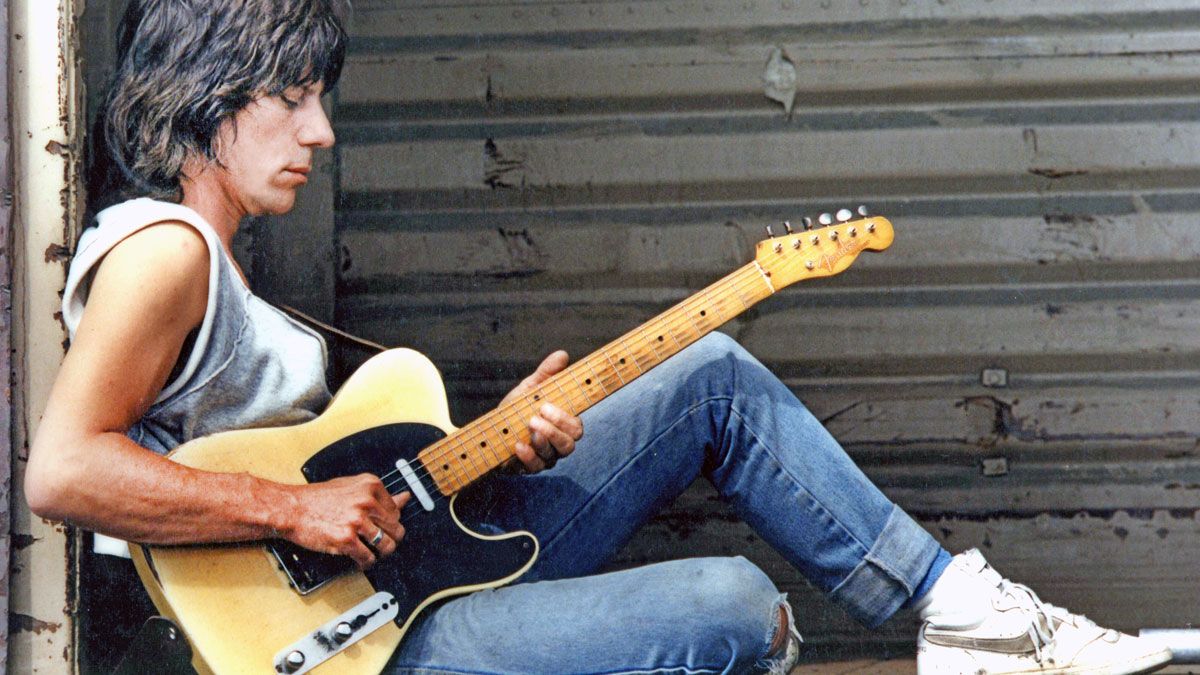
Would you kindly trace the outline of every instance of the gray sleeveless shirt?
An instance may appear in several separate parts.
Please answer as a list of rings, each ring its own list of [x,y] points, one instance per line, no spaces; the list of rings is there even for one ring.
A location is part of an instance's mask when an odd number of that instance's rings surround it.
[[[181,205],[141,198],[117,204],[97,214],[96,226],[85,231],[72,261],[63,300],[63,316],[72,340],[84,312],[89,285],[99,261],[122,239],[147,226],[166,221],[183,222],[193,227],[206,239],[210,261],[207,305],[204,317],[180,373],[167,383],[146,413],[126,434],[137,443],[161,455],[192,439],[224,430],[295,424],[313,419],[331,399],[324,377],[327,356],[325,344],[319,335],[256,296],[246,287],[212,227],[194,210]]]

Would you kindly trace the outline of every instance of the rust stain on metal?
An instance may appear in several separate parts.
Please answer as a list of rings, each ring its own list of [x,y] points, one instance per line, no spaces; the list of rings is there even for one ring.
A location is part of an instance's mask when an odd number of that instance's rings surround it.
[[[68,156],[70,153],[70,147],[55,140],[50,140],[45,147],[46,151],[51,154],[61,156]]]
[[[26,632],[32,632],[38,635],[44,632],[56,633],[62,627],[62,623],[49,622],[37,619],[29,615],[18,613],[13,613],[9,615],[10,619],[10,626],[13,633]]]
[[[71,250],[67,247],[60,244],[54,243],[47,248],[44,255],[44,259],[46,263],[57,262],[64,262],[70,259],[71,255]]]

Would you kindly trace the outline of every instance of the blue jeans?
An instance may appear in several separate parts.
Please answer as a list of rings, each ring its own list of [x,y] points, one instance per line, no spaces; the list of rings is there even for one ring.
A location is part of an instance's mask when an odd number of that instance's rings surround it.
[[[933,538],[888,499],[859,470],[825,429],[777,378],[728,337],[715,332],[583,413],[585,433],[574,454],[552,469],[532,476],[495,475],[459,501],[459,510],[506,530],[525,528],[541,540],[541,557],[517,584],[449,600],[419,618],[395,654],[388,672],[457,673],[694,673],[767,671],[783,598],[763,572],[742,558],[704,558],[668,562],[606,574],[595,574],[651,516],[675,499],[699,474],[707,477],[738,514],[807,578],[860,621],[872,627],[883,622],[911,598],[943,551]]]

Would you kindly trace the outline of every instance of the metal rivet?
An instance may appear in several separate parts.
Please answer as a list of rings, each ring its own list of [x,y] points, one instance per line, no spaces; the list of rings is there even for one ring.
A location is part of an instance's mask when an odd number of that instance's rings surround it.
[[[783,249],[783,247],[781,243],[776,243],[774,247],[775,252],[777,253],[781,253]]]
[[[792,244],[792,248],[798,250],[801,248],[801,243],[799,239],[798,238],[794,240]]]
[[[1000,368],[985,368],[981,371],[980,380],[981,385],[986,387],[1003,388],[1008,386],[1008,374],[1006,369]]]
[[[815,268],[815,264],[812,260],[808,260],[805,265],[808,270],[812,270]]]
[[[851,237],[856,237],[857,235],[857,228],[853,227],[849,228],[848,233]]]
[[[303,653],[297,650],[289,653],[286,658],[286,665],[292,670],[297,669],[303,665],[305,661],[305,657]]]
[[[811,240],[813,245],[819,245],[820,240],[819,235],[813,235],[812,240]]]
[[[831,232],[829,236],[832,241],[837,241],[839,236],[837,231],[836,230]]]
[[[874,223],[872,223],[867,226],[867,231],[871,233],[874,233],[876,228]]]

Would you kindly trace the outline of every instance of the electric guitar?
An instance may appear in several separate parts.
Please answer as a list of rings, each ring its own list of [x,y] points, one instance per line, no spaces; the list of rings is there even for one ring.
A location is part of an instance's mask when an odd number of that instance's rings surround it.
[[[821,227],[773,235],[758,244],[755,260],[575,363],[523,395],[457,430],[450,421],[446,396],[438,371],[428,359],[413,350],[393,349],[371,358],[351,376],[324,412],[313,421],[290,427],[230,431],[194,440],[175,449],[170,459],[209,472],[243,472],[282,483],[299,484],[366,472],[378,475],[393,494],[409,490],[413,496],[401,517],[407,533],[395,552],[362,574],[345,557],[317,554],[282,540],[223,545],[131,546],[135,565],[158,610],[181,626],[193,649],[193,662],[200,673],[379,673],[419,612],[438,599],[510,583],[530,568],[538,554],[538,540],[526,531],[484,536],[461,522],[453,507],[459,491],[514,457],[514,443],[529,440],[527,420],[544,401],[578,414],[763,299],[794,282],[841,273],[865,250],[885,250],[893,240],[892,225],[882,217],[865,218]]]

